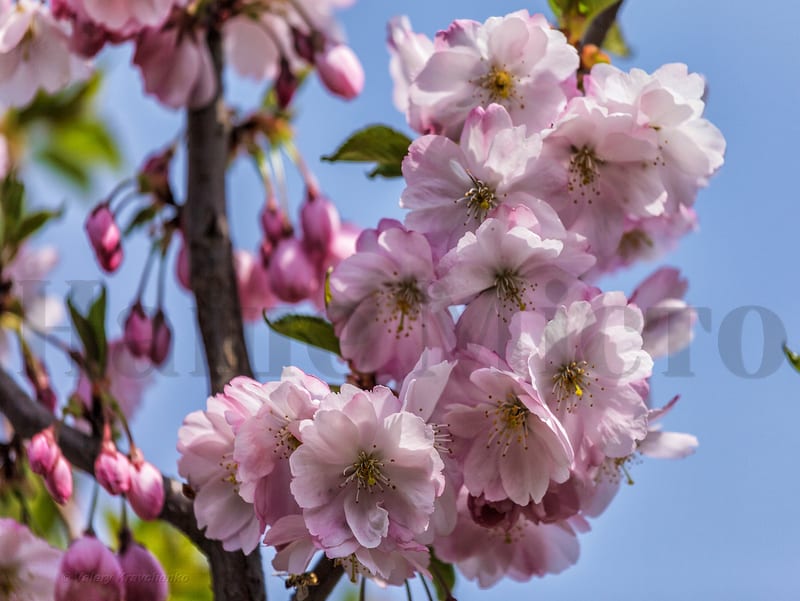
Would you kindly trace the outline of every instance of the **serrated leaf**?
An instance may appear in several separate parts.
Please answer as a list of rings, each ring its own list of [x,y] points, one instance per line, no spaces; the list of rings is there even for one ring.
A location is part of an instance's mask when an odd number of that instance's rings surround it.
[[[429,568],[434,577],[432,579],[436,592],[437,597],[439,601],[446,601],[452,598],[450,594],[455,584],[456,578],[455,570],[452,564],[441,561],[431,550],[430,555],[430,563]]]
[[[796,370],[800,373],[800,355],[797,354],[791,351],[784,342],[783,349],[784,353],[789,361]]]
[[[340,355],[341,353],[338,339],[335,335],[333,325],[326,320],[318,316],[293,314],[281,317],[275,321],[271,321],[264,315],[267,325],[274,331],[280,334],[318,348]]]
[[[157,208],[153,205],[148,205],[136,213],[124,231],[124,235],[127,236],[140,227],[145,225],[154,219],[157,214]]]
[[[107,343],[105,326],[107,299],[107,295],[105,286],[103,286],[100,293],[91,305],[87,316],[87,320],[92,330],[98,349],[97,361],[102,371],[105,371],[107,355]]]
[[[401,169],[402,162],[406,155],[411,141],[407,136],[387,126],[381,125],[373,125],[358,131],[352,135],[331,155],[323,156],[322,160],[330,162],[354,162],[377,163],[376,167],[369,173],[369,177],[398,177],[402,174]]]

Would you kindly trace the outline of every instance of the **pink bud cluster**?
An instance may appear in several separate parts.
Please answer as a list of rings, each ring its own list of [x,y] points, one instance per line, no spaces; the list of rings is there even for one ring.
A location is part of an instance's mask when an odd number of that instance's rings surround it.
[[[128,349],[133,356],[139,358],[148,358],[156,367],[164,363],[171,347],[171,330],[162,309],[158,310],[153,317],[147,315],[141,303],[137,301],[130,309],[124,325],[124,340]]]
[[[195,508],[199,526],[229,549],[253,550],[260,539],[277,549],[274,567],[297,575],[320,550],[355,574],[398,585],[414,573],[427,574],[430,550],[485,587],[507,576],[518,581],[562,571],[578,560],[578,535],[609,505],[637,455],[677,458],[692,453],[698,441],[691,435],[661,431],[658,422],[674,405],[652,410],[649,391],[654,359],[688,345],[696,313],[684,300],[687,285],[675,269],[661,268],[630,295],[597,287],[601,275],[664,251],[695,225],[693,206],[698,191],[722,164],[725,142],[718,130],[703,118],[703,80],[683,65],[667,65],[650,74],[597,64],[579,83],[577,51],[541,16],[522,11],[480,22],[459,20],[431,40],[412,31],[406,19],[392,22],[389,41],[396,103],[419,134],[403,163],[405,222],[385,220],[358,235],[354,254],[338,261],[329,278],[328,314],[356,380],[378,382],[370,391],[345,384],[337,391],[295,368],[287,368],[279,381],[263,383],[237,377],[202,410],[188,415],[179,433],[180,471],[197,493]],[[281,212],[268,208],[263,217],[271,286],[279,298],[297,300],[314,296],[320,258],[338,224],[328,206],[311,197],[301,212],[303,240],[294,240]]]

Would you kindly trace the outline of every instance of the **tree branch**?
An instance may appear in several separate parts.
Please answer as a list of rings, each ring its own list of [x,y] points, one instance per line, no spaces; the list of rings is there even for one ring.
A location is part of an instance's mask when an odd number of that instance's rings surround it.
[[[312,570],[317,577],[318,581],[317,585],[307,589],[307,595],[303,601],[325,601],[330,595],[345,571],[340,564],[335,564],[334,561],[323,555],[318,561]],[[292,597],[292,601],[298,601],[297,592],[295,592]]]
[[[191,287],[196,299],[198,325],[201,332],[206,355],[212,393],[220,392],[233,377],[252,373],[246,348],[226,209],[225,178],[227,166],[228,148],[220,74],[222,70],[222,52],[219,32],[211,29],[208,34],[208,43],[214,63],[219,90],[214,100],[206,106],[188,111],[188,165],[187,198],[184,212],[184,230],[188,243]]]
[[[588,26],[581,41],[582,46],[592,44],[598,47],[602,47],[608,32],[615,22],[618,12],[623,3],[623,0],[620,0],[610,5],[595,17]]]

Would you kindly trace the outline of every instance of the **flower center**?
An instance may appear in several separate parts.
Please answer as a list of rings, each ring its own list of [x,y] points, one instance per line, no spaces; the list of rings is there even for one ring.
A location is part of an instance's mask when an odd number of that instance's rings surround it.
[[[492,442],[499,446],[503,444],[502,456],[506,455],[509,447],[515,442],[523,445],[527,449],[528,418],[530,411],[515,394],[509,393],[504,400],[497,403],[493,411],[488,410],[484,412],[485,417],[491,419],[492,425],[486,448],[490,448]]]
[[[346,468],[343,472],[345,479],[341,486],[343,487],[354,481],[357,483],[356,502],[362,489],[366,489],[371,494],[375,488],[383,492],[385,486],[392,486],[390,478],[383,473],[384,462],[377,458],[373,454],[369,454],[364,451],[360,451],[356,461],[351,465]]]
[[[590,193],[596,196],[600,196],[600,190],[598,185],[599,177],[599,169],[605,162],[598,158],[593,149],[585,145],[579,148],[573,146],[568,171],[568,182],[567,187],[569,192],[578,192],[582,200],[587,200],[590,205],[592,202],[592,197],[586,198],[586,188],[588,187]],[[577,204],[579,198],[575,197],[572,201]]]
[[[417,280],[413,278],[409,278],[396,282],[386,282],[379,294],[384,294],[388,296],[387,300],[390,316],[384,319],[385,324],[395,320],[399,320],[394,334],[399,338],[406,329],[408,325],[409,329],[413,324],[406,324],[406,317],[409,322],[414,322],[419,318],[421,306],[427,302],[427,296],[419,287]],[[388,333],[392,333],[391,326]],[[406,336],[410,335],[406,332]]]
[[[503,269],[496,274],[495,285],[497,297],[503,301],[504,305],[513,304],[514,308],[524,312],[527,308],[527,304],[524,299],[524,294],[528,287],[528,283],[523,280],[518,276],[516,271],[509,269]]]
[[[578,401],[588,394],[589,399],[593,398],[593,394],[589,390],[591,385],[587,361],[572,361],[561,366],[552,377],[553,383],[553,392],[559,405],[570,398],[575,400],[566,407],[568,412],[571,412],[575,407]],[[592,406],[591,399],[590,406]]]
[[[5,599],[13,598],[12,595],[17,587],[18,583],[18,569],[12,565],[7,565],[3,566],[0,566],[0,598]]]
[[[232,452],[228,452],[223,455],[219,464],[227,474],[220,479],[232,485],[235,493],[238,495],[240,484],[236,476],[238,468],[238,463],[233,460]]]
[[[275,442],[273,452],[285,459],[289,457],[293,451],[299,447],[301,443],[292,433],[289,429],[288,424],[289,416],[283,416],[287,423],[276,430],[268,426],[268,432],[272,433]]]
[[[483,76],[480,82],[481,87],[487,90],[489,94],[489,99],[492,103],[501,100],[506,100],[511,97],[514,91],[514,76],[506,70],[493,66],[490,72]]]
[[[467,220],[465,226],[470,220],[474,220],[479,223],[483,222],[491,211],[498,206],[498,200],[493,189],[482,181],[474,177],[471,173],[466,172],[473,185],[467,190],[463,196],[454,202],[458,203],[462,201],[466,201],[466,210]]]

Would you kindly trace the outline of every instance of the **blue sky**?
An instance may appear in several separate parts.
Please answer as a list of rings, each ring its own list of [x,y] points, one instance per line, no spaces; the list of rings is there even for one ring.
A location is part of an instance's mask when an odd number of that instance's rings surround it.
[[[792,3],[770,0],[745,10],[717,0],[656,2],[629,0],[621,12],[621,22],[635,56],[617,64],[653,70],[665,62],[684,62],[707,77],[709,88],[707,115],[726,135],[728,146],[725,166],[697,201],[701,230],[684,240],[678,250],[657,264],[643,266],[604,282],[604,288],[631,291],[638,281],[662,263],[679,266],[690,279],[689,300],[703,310],[693,347],[672,362],[656,364],[654,398],[665,401],[680,392],[681,401],[665,423],[667,429],[696,433],[701,445],[696,456],[677,462],[650,460],[634,467],[635,486],[625,486],[606,514],[593,521],[593,531],[582,537],[581,560],[567,573],[524,584],[506,583],[484,593],[461,581],[455,591],[459,599],[537,598],[552,601],[585,597],[596,599],[796,599],[800,594],[800,518],[797,513],[797,426],[800,422],[800,379],[779,356],[784,337],[800,349],[797,260],[800,207],[797,190],[800,88],[797,79],[797,47],[794,41],[800,10]],[[362,59],[368,79],[363,96],[349,104],[330,97],[313,81],[299,98],[298,145],[345,217],[367,227],[383,216],[403,216],[396,203],[403,183],[367,180],[364,167],[317,164],[316,158],[333,150],[351,131],[369,123],[386,123],[405,130],[404,118],[393,109],[384,40],[386,20],[402,9],[416,29],[431,35],[455,18],[485,19],[524,7],[510,0],[445,2],[411,0],[400,3],[362,1],[341,15],[351,44]],[[173,359],[133,425],[141,444],[166,472],[175,473],[175,434],[184,414],[204,405],[206,384],[188,296],[173,286],[166,292],[178,340]],[[101,108],[112,122],[131,168],[149,152],[171,140],[182,124],[182,117],[141,98],[141,82],[128,66],[129,51],[121,49],[101,61],[110,70]],[[70,215],[49,234],[50,242],[70,245],[50,288],[58,293],[99,278],[87,245],[77,233],[86,208],[112,186],[109,178],[93,196],[71,206]],[[337,369],[328,358],[285,343],[257,324],[248,331],[256,368],[263,379],[275,377],[288,362],[330,373]],[[233,168],[229,184],[236,245],[253,249],[259,233],[253,216],[264,200],[249,164]],[[134,292],[146,246],[141,239],[128,246],[125,266],[113,279],[112,317],[118,321]],[[230,93],[243,108],[256,103],[259,87],[230,78]],[[76,194],[42,180],[34,182],[35,193],[56,201]],[[285,598],[282,581],[271,579],[272,599]],[[526,6],[533,11],[548,11],[544,0]],[[297,203],[303,191],[295,184],[291,194]],[[56,368],[64,391],[71,385]]]

